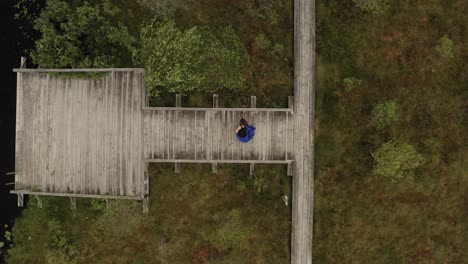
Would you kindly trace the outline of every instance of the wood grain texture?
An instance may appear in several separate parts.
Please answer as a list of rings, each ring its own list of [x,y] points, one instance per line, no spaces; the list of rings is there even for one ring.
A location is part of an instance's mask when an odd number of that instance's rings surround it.
[[[292,201],[292,227],[291,250],[291,263],[311,264],[312,262],[313,207],[314,187],[314,144],[315,92],[314,88],[315,76],[315,0],[294,0],[294,40],[295,45],[294,52],[295,56],[294,77],[294,100],[293,104],[294,110],[293,124],[294,132],[293,194]]]
[[[138,136],[143,133],[142,96],[144,89],[143,82],[133,80],[143,79],[143,71],[111,71],[101,79],[65,79],[42,72],[26,71],[17,73],[17,99],[16,152],[16,167],[15,190],[21,189],[41,192],[92,195],[131,196],[142,196],[144,181],[142,167],[143,161],[142,142],[143,136]]]
[[[292,111],[274,111],[257,108],[244,111],[236,109],[202,108],[194,110],[179,108],[163,108],[153,107],[144,109],[144,115],[144,158],[148,160],[191,160],[195,161],[208,160],[261,160],[265,161],[274,160],[284,160],[292,156],[290,144],[294,144],[290,135],[293,117]],[[248,143],[239,142],[235,134],[235,130],[241,117],[242,111],[250,123],[257,127],[255,137]],[[162,127],[164,136],[154,139],[154,135],[161,134]]]

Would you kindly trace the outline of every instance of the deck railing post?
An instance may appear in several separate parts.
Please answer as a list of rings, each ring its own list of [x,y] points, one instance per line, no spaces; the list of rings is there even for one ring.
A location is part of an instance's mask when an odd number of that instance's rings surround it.
[[[148,213],[149,211],[149,197],[147,194],[145,197],[144,195],[143,202],[143,213]]]
[[[218,108],[219,106],[219,98],[218,94],[213,94],[213,108]],[[218,164],[216,163],[212,163],[212,173],[215,174],[217,173],[218,169]]]
[[[251,96],[250,100],[251,102],[251,108],[256,108],[256,96]]]
[[[19,193],[17,194],[18,200],[18,207],[23,207],[24,205],[24,195]]]
[[[289,163],[288,162],[287,169],[287,175],[289,176],[293,176],[293,162]]]
[[[181,99],[182,95],[180,94],[176,94],[176,107],[181,107]],[[175,173],[178,174],[180,173],[180,163],[175,163]],[[179,113],[177,110],[176,115],[176,120],[178,117]]]
[[[146,161],[144,164],[144,186],[143,195],[144,193],[143,200],[143,213],[148,213],[149,211],[149,179],[148,164]]]
[[[25,69],[26,67],[26,61],[27,63],[26,57],[22,56],[21,59],[20,65],[20,69]]]
[[[249,174],[251,177],[254,175],[254,171],[255,163],[250,163],[250,167]]]
[[[288,108],[293,109],[294,105],[294,96],[288,96]]]
[[[42,201],[38,195],[35,195],[35,197],[37,201],[37,206],[40,208],[44,207],[43,206]]]
[[[69,197],[71,205],[71,210],[76,210],[76,197]]]
[[[251,96],[250,100],[251,102],[251,106],[249,107],[253,108],[256,108],[256,96]],[[252,163],[251,162],[250,167],[249,173],[250,177],[253,177],[254,173],[254,169],[255,165],[256,164]]]

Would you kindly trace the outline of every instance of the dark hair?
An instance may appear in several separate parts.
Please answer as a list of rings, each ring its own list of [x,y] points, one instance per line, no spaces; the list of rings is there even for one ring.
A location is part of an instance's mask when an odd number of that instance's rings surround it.
[[[247,128],[245,127],[243,128],[242,128],[238,131],[238,135],[242,138],[248,137],[247,136]]]
[[[240,118],[239,125],[242,126],[246,127],[248,125],[248,121],[246,119],[242,118],[241,120]]]

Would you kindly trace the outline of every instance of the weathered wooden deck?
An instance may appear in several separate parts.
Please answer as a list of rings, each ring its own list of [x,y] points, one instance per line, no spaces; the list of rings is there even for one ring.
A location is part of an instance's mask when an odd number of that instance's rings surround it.
[[[140,69],[125,69],[106,72],[105,77],[94,80],[86,79],[70,79],[55,77],[40,70],[18,70],[17,96],[15,190],[25,192],[26,190],[47,193],[65,193],[76,196],[85,195],[124,196],[141,197],[144,193],[142,138],[143,121],[141,112],[144,93],[143,76],[144,72]]]
[[[144,156],[146,161],[153,162],[189,162],[206,161],[217,162],[236,161],[259,162],[268,163],[278,161],[292,161],[293,144],[292,115],[292,109],[249,109],[189,108],[178,107],[180,108],[144,108]],[[236,138],[235,131],[241,117],[243,111],[246,119],[257,128],[255,137],[247,144],[241,142]]]

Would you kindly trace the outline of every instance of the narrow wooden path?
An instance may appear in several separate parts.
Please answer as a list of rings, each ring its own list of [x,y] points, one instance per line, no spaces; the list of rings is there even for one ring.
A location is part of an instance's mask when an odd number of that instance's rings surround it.
[[[294,177],[293,181],[292,218],[293,221],[292,228],[291,263],[301,263],[308,264],[312,262],[313,207],[314,187],[314,146],[315,90],[314,84],[315,80],[315,0],[295,0],[294,5],[295,54],[294,109]]]
[[[247,162],[260,161],[267,163],[279,161],[291,161],[293,149],[293,125],[292,109],[247,109],[191,108],[144,108],[144,157],[147,162],[186,162],[190,161],[221,162],[242,160]],[[241,117],[241,113],[244,113],[246,119],[257,128],[256,136],[247,144],[242,143],[236,138],[235,131]]]

